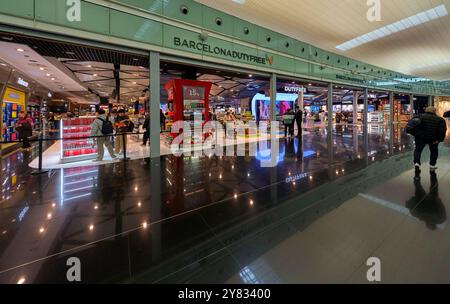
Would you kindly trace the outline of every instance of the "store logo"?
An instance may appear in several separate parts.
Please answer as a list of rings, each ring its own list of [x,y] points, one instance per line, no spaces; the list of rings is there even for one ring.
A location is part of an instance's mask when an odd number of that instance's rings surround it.
[[[369,269],[367,270],[366,277],[369,282],[381,282],[381,262],[379,258],[375,257],[371,257],[366,261],[366,266],[369,266]]]
[[[67,259],[66,266],[70,266],[66,273],[66,277],[69,283],[70,282],[81,282],[81,262],[79,258],[75,257],[69,257],[71,258]]]
[[[66,3],[66,4],[68,7],[66,17],[68,22],[80,22],[81,20],[81,1],[79,0],[67,0]]]
[[[204,54],[209,54],[218,55],[231,58],[232,59],[237,59],[249,62],[254,63],[265,65],[269,64],[272,65],[275,57],[266,55],[265,57],[256,56],[241,52],[221,47],[214,47],[207,43],[184,39],[178,37],[174,37],[174,46],[200,52]]]
[[[366,15],[368,21],[370,22],[381,21],[381,0],[367,0],[367,6],[369,6],[370,7]]]

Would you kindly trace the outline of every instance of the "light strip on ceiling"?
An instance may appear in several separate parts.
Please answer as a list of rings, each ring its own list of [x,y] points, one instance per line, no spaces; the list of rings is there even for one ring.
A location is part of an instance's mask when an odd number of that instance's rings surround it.
[[[347,51],[354,48],[382,38],[386,37],[395,33],[435,20],[448,15],[448,12],[444,4],[436,7],[409,17],[388,25],[380,28],[368,33],[355,38],[337,46],[336,48],[343,51]]]

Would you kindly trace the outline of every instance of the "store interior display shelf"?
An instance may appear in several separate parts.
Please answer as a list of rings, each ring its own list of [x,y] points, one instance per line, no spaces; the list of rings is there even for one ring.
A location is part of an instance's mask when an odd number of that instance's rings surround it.
[[[77,161],[87,160],[95,158],[97,156],[97,152],[95,153],[87,154],[75,156],[66,156],[61,159],[62,164],[63,163]]]
[[[90,136],[90,132],[79,132],[75,133],[63,133],[63,135],[69,135],[67,134],[74,135],[78,135],[82,134]]]
[[[67,148],[63,148],[63,151],[69,151],[78,150],[87,149],[91,149],[95,146],[91,146],[87,147],[79,147]]]
[[[84,124],[80,125],[64,125],[64,129],[76,128],[81,127],[90,127],[93,125],[89,124]]]

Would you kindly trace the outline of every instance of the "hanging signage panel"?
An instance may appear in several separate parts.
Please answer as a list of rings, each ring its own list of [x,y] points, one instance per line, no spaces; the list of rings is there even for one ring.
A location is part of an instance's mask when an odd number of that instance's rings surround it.
[[[293,59],[282,56],[277,56],[276,61],[276,65],[277,69],[284,71],[291,72],[289,73],[294,73],[296,69],[295,66],[295,60]]]
[[[297,60],[296,62],[295,60],[295,72],[301,75],[308,75],[310,71],[310,63],[302,61]]]
[[[140,9],[154,13],[162,15],[163,13],[163,0],[116,0],[116,2],[122,3],[139,8]]]
[[[110,19],[111,25],[111,35],[118,37],[125,38],[130,38],[136,41],[148,43],[155,45],[162,46],[162,27],[161,23],[117,11],[111,9],[111,15]]]
[[[320,66],[316,64],[311,64],[310,69],[309,76],[316,78],[322,79],[322,71]]]
[[[233,36],[233,25],[236,18],[221,11],[216,10],[207,6],[203,6],[203,13],[202,11],[203,19],[203,26],[209,30],[215,31],[229,36]]]
[[[32,19],[34,16],[34,5],[33,1],[27,0],[15,0],[13,1],[4,0],[0,1],[0,13],[3,13],[9,15],[27,18],[28,19]]]
[[[366,82],[364,78],[358,75],[351,74],[347,73],[334,73],[335,82],[336,81],[340,81],[342,82],[354,84],[358,86],[362,86],[366,85]]]

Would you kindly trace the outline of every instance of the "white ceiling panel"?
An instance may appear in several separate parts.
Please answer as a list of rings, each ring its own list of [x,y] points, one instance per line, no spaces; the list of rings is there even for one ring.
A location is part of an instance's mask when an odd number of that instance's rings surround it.
[[[433,20],[425,18],[423,13],[443,5],[450,13],[450,0],[380,0],[381,6],[381,20],[372,22],[367,19],[367,13],[370,8],[365,0],[280,0],[276,1],[262,0],[247,0],[243,1],[221,0],[198,0],[196,1],[251,22],[335,53],[398,72],[438,80],[446,80],[450,78],[448,67],[450,63],[450,15],[439,17]],[[366,43],[346,51],[338,50],[337,46],[356,38],[378,30],[375,35],[380,36],[386,29],[382,29],[407,18],[415,25],[405,29]],[[446,64],[446,68],[441,67]]]

